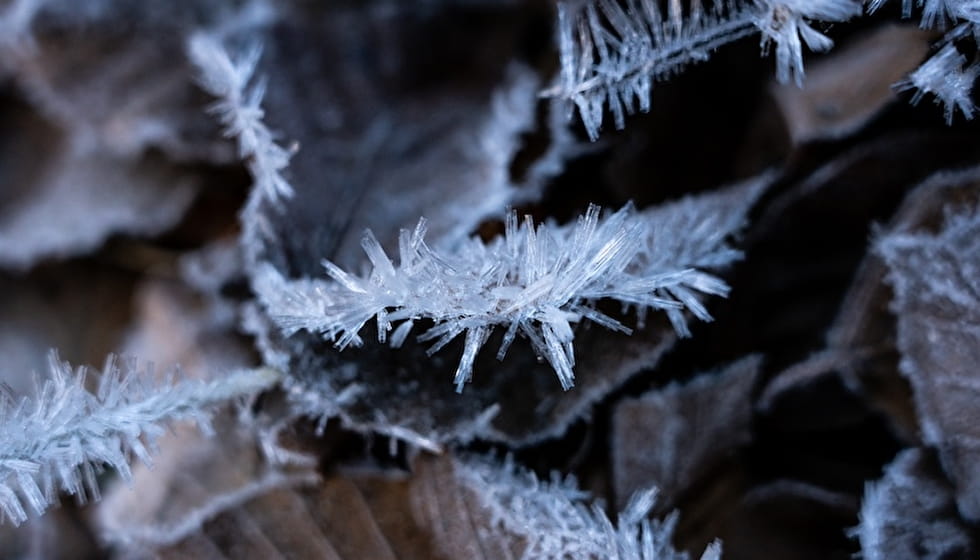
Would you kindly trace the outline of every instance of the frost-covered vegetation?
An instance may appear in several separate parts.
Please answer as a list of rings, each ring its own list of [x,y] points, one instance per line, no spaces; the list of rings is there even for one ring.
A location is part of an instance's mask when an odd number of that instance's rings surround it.
[[[319,4],[257,0],[182,0],[167,6],[135,0],[9,0],[0,9],[0,248],[0,557],[57,558],[86,553],[125,557],[610,558],[649,559],[785,557],[964,558],[976,553],[980,503],[980,412],[976,374],[980,333],[980,146],[974,117],[980,6],[975,0],[376,0]],[[152,362],[183,371],[157,376]]]

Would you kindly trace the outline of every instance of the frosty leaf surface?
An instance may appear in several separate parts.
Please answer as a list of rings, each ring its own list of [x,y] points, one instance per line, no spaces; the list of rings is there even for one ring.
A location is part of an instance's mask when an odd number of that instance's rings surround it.
[[[263,48],[255,73],[268,83],[262,103],[265,123],[284,146],[298,146],[285,174],[296,194],[279,209],[262,207],[245,225],[261,224],[262,237],[244,240],[248,249],[289,276],[321,275],[320,261],[327,258],[344,268],[358,265],[363,254],[359,244],[364,230],[370,227],[384,249],[397,249],[398,229],[426,215],[431,237],[449,245],[466,239],[485,219],[503,216],[506,206],[536,199],[545,181],[563,168],[563,160],[575,153],[574,144],[559,128],[550,147],[523,178],[511,177],[509,169],[521,146],[522,134],[538,129],[537,114],[539,77],[513,52],[528,23],[515,7],[503,4],[483,9],[497,15],[447,34],[428,32],[443,22],[423,9],[408,16],[400,12],[379,10],[366,14],[355,8],[336,9],[329,18],[293,17],[271,34],[258,35]],[[438,41],[426,54],[408,46],[421,35]],[[435,73],[427,69],[455,63],[469,70],[464,73]],[[465,33],[465,41],[483,45],[480,49],[453,49]],[[292,64],[299,50],[309,62],[303,65]],[[364,60],[344,56],[348,52],[370,53]],[[327,65],[335,70],[329,76],[318,71]]]
[[[31,184],[23,186],[23,194],[0,210],[0,266],[23,270],[44,259],[61,258],[97,249],[111,234],[122,232],[134,235],[157,235],[176,224],[191,202],[196,190],[195,182],[159,161],[129,161],[99,155],[58,152]]]
[[[868,485],[860,513],[860,525],[853,529],[852,535],[860,541],[862,557],[870,560],[964,558],[970,557],[975,549],[975,542],[968,527],[957,515],[952,489],[939,472],[926,450],[913,448],[902,452],[887,467],[881,479]]]
[[[881,237],[875,248],[889,268],[888,280],[895,292],[892,309],[898,318],[898,347],[902,354],[901,370],[911,383],[924,442],[938,450],[941,463],[954,485],[958,505],[963,516],[968,519],[980,518],[980,506],[975,497],[980,478],[977,459],[980,455],[980,436],[975,404],[980,390],[975,365],[980,357],[980,330],[980,273],[980,225],[974,199],[972,204],[946,207],[944,223],[934,231],[910,228],[895,230]]]

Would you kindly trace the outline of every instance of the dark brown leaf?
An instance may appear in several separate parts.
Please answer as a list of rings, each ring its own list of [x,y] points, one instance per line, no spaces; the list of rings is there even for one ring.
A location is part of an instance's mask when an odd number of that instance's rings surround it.
[[[154,551],[164,558],[181,558],[206,552],[232,558],[308,558],[402,560],[445,559],[503,560],[520,556],[521,542],[495,529],[488,514],[467,488],[458,482],[454,470],[454,460],[448,457],[421,456],[413,464],[413,473],[336,474],[315,485],[293,490],[272,489],[238,505],[205,522],[199,530],[178,543]]]
[[[684,385],[673,384],[663,389],[652,391],[638,398],[625,400],[618,404],[613,415],[612,447],[616,502],[622,506],[635,491],[653,485],[661,491],[660,509],[667,510],[676,506],[685,492],[729,458],[737,449],[750,441],[753,406],[751,397],[762,359],[758,356],[752,356],[739,361],[718,372],[703,375]]]
[[[294,395],[302,394],[301,410],[312,417],[340,415],[348,427],[369,433],[375,431],[433,450],[445,443],[483,438],[522,446],[561,436],[571,423],[590,414],[592,406],[638,372],[653,367],[677,337],[666,320],[659,318],[631,336],[583,325],[576,335],[577,370],[576,385],[571,391],[563,391],[551,367],[536,358],[527,341],[517,340],[504,361],[497,361],[492,350],[503,335],[499,330],[476,359],[474,377],[462,393],[456,393],[452,381],[463,340],[456,340],[434,356],[428,356],[422,343],[410,341],[397,350],[376,343],[339,352],[317,335],[298,333],[278,344],[279,351],[286,350]]]

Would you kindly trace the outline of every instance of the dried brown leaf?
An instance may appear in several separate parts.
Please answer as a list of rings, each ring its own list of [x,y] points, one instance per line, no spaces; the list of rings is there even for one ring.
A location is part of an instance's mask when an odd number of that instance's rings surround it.
[[[60,258],[89,252],[98,248],[111,234],[122,233],[146,236],[160,234],[176,224],[190,204],[196,191],[196,181],[157,158],[134,159],[113,157],[104,153],[79,151],[73,146],[56,144],[40,151],[45,156],[16,160],[4,173],[17,173],[20,166],[30,168],[22,173],[32,181],[18,185],[20,195],[0,207],[0,266],[23,270],[46,258]]]
[[[760,356],[750,356],[730,365],[719,372],[703,375],[684,385],[674,384],[633,399],[627,399],[617,404],[613,416],[612,446],[614,484],[617,504],[623,505],[635,491],[653,485],[661,491],[661,509],[675,507],[680,497],[715,468],[724,463],[735,450],[751,441],[752,395],[761,360]]]
[[[927,55],[933,32],[909,25],[888,25],[861,37],[808,66],[805,87],[801,88],[791,84],[774,85],[769,89],[781,110],[792,140],[796,143],[827,139],[839,139],[859,130],[886,106],[897,99],[892,86],[917,67]]]
[[[313,486],[295,489],[274,489],[241,504],[204,523],[199,530],[177,544],[153,551],[163,558],[179,558],[206,553],[235,558],[362,558],[418,560],[467,558],[489,560],[517,558],[521,550],[520,541],[494,528],[489,516],[467,488],[459,483],[454,472],[455,461],[447,456],[420,456],[413,463],[413,473],[338,473]]]
[[[231,414],[226,414],[213,422],[219,435],[209,438],[190,426],[180,427],[159,442],[160,450],[155,456],[153,467],[137,466],[129,483],[118,483],[98,506],[98,529],[104,540],[132,554],[181,541],[198,531],[202,525],[247,502],[278,488],[313,483],[318,477],[308,470],[299,468],[285,470],[269,464],[262,455],[254,428],[244,425]]]
[[[760,409],[769,410],[780,400],[830,376],[840,376],[848,387],[864,398],[890,421],[896,434],[909,443],[917,440],[917,425],[908,384],[898,374],[899,353],[896,344],[895,317],[889,310],[891,291],[883,280],[888,268],[878,257],[871,255],[863,259],[846,293],[837,307],[838,311],[827,333],[823,349],[807,358],[784,369],[769,382],[760,397]],[[779,214],[790,210],[808,197],[819,197],[827,189],[848,189],[881,164],[862,170],[867,164],[866,160],[885,157],[890,140],[853,150],[817,171],[796,189],[773,203],[763,222],[778,219]],[[945,204],[968,198],[974,173],[941,173],[927,179],[914,189],[891,218],[892,228],[908,229],[935,222]],[[897,174],[887,179],[879,175],[878,181],[866,184],[868,189],[896,188]],[[902,153],[916,145],[922,148],[922,141],[910,137],[900,143]],[[883,189],[875,198],[882,201],[886,195]],[[903,166],[896,162],[891,169],[900,170]]]

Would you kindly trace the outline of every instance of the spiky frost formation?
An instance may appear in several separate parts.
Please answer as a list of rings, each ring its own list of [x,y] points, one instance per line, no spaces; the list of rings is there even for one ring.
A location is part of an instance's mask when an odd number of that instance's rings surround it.
[[[491,515],[491,524],[524,539],[527,543],[522,558],[530,560],[581,558],[588,559],[633,560],[687,560],[688,555],[673,548],[671,541],[677,518],[675,514],[662,521],[651,521],[647,516],[655,503],[656,489],[636,492],[614,525],[598,503],[590,502],[588,494],[578,489],[574,478],[561,478],[555,474],[550,482],[542,482],[532,472],[516,467],[511,457],[502,464],[490,458],[474,458],[457,462],[455,470],[458,480],[476,496],[479,502]],[[718,560],[722,547],[715,541],[706,549],[700,560]]]
[[[954,42],[971,35],[976,39],[980,37],[977,26],[980,22],[980,0],[902,0],[903,18],[911,18],[913,5],[921,7],[921,19],[920,26],[924,29],[934,28],[947,29],[952,26],[943,39],[944,44],[939,51],[923,63],[903,81],[895,85],[901,90],[916,90],[911,103],[916,104],[927,94],[934,96],[936,104],[943,104],[947,123],[951,124],[955,110],[959,109],[967,119],[971,119],[976,108],[972,98],[973,87],[980,73],[980,66],[975,61],[967,65],[967,58],[956,49]],[[877,10],[889,0],[872,0],[868,7],[869,13]]]
[[[593,307],[596,300],[613,299],[637,310],[641,319],[648,310],[664,310],[681,337],[689,335],[684,310],[703,320],[711,319],[698,294],[727,295],[729,288],[722,280],[704,271],[729,265],[741,255],[727,244],[727,238],[739,228],[763,184],[756,183],[730,191],[689,198],[638,213],[631,205],[602,218],[594,205],[574,225],[534,225],[529,218],[520,223],[515,213],[507,217],[505,234],[486,244],[474,237],[451,251],[437,252],[425,242],[425,219],[412,230],[402,230],[399,240],[399,263],[395,265],[369,230],[361,242],[370,262],[371,272],[360,277],[324,261],[330,280],[306,279],[287,281],[269,264],[259,270],[255,287],[268,314],[287,335],[302,329],[323,334],[340,348],[363,344],[359,334],[369,320],[376,319],[379,342],[401,346],[418,319],[430,319],[436,324],[421,334],[419,340],[434,340],[430,355],[465,333],[465,346],[454,380],[459,391],[470,378],[475,357],[496,326],[507,329],[497,356],[501,360],[518,334],[528,338],[536,352],[552,366],[565,390],[574,384],[573,325],[587,319],[610,329],[631,333],[631,329]]]
[[[922,8],[921,26],[924,28],[943,27],[951,20],[962,19],[974,23],[980,22],[980,1],[976,0],[916,0],[902,0],[902,11],[904,19],[911,17],[914,3]],[[868,7],[868,12],[875,12],[889,0],[872,0]]]
[[[973,86],[980,72],[980,66],[973,64],[967,65],[967,60],[956,48],[953,44],[947,44],[935,55],[910,74],[907,80],[899,84],[900,89],[916,89],[911,102],[916,105],[926,94],[935,95],[935,102],[944,106],[946,121],[951,124],[955,109],[959,109],[967,119],[972,119],[976,107],[972,99]]]
[[[914,448],[901,451],[887,467],[881,479],[867,485],[859,514],[860,524],[849,532],[860,541],[862,559],[869,560],[967,558],[974,557],[969,527],[954,514],[953,490],[940,474],[932,469],[926,450]]]
[[[560,0],[558,7],[558,37],[561,61],[560,83],[546,93],[570,101],[577,107],[589,137],[597,139],[606,106],[613,115],[616,128],[624,128],[626,114],[649,110],[652,82],[670,77],[689,64],[706,60],[715,49],[758,31],[762,33],[764,46],[771,42],[776,43],[777,75],[780,81],[801,83],[803,75],[801,38],[811,49],[818,51],[830,49],[832,41],[811,27],[808,20],[843,21],[861,13],[861,3],[854,0],[715,0],[707,10],[701,0],[691,0],[686,8],[681,0],[669,0],[665,14],[657,0],[629,0],[625,3],[608,0]]]
[[[120,368],[115,358],[109,356],[99,379],[98,393],[93,394],[85,389],[86,372],[84,368],[75,369],[52,353],[49,357],[49,375],[35,397],[16,400],[6,394],[0,401],[0,513],[18,524],[28,519],[27,507],[39,514],[57,500],[57,494],[62,491],[84,500],[98,497],[96,474],[107,467],[117,470],[124,478],[130,477],[129,458],[132,454],[149,464],[154,440],[164,433],[164,423],[176,420],[194,420],[205,430],[209,430],[210,408],[236,398],[246,396],[267,388],[277,381],[279,375],[268,369],[238,372],[213,381],[187,380],[158,384],[150,383],[152,370],[139,371],[134,360]]]
[[[263,122],[264,112],[260,105],[265,92],[265,82],[260,80],[250,85],[261,51],[259,44],[253,44],[235,61],[216,38],[205,34],[193,35],[188,44],[188,54],[193,64],[198,68],[200,84],[209,93],[219,99],[208,109],[216,114],[224,126],[226,136],[236,139],[240,156],[247,161],[247,166],[254,180],[253,195],[249,205],[257,204],[259,200],[267,200],[274,204],[293,195],[293,189],[280,172],[289,164],[291,152],[277,144],[272,133]]]
[[[828,22],[845,21],[862,13],[861,3],[850,0],[770,0],[759,2],[762,7],[761,17],[756,18],[756,25],[762,33],[763,45],[773,42],[776,46],[777,80],[783,83],[794,81],[798,86],[802,86],[804,72],[801,39],[813,52],[825,52],[832,48],[834,42],[812,27],[808,21],[823,21]]]

